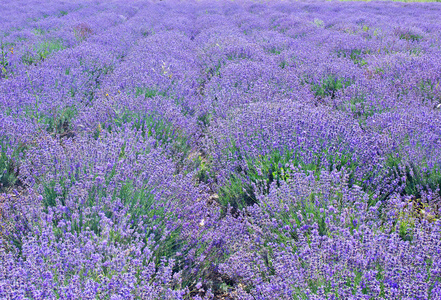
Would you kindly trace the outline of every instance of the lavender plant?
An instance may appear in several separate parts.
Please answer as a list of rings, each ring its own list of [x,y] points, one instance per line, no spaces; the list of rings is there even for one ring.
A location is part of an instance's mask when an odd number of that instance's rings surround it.
[[[441,8],[435,3],[352,2],[240,1],[81,1],[69,2],[54,0],[45,3],[22,0],[0,4],[0,235],[0,299],[437,299],[441,298],[441,187],[440,74]]]

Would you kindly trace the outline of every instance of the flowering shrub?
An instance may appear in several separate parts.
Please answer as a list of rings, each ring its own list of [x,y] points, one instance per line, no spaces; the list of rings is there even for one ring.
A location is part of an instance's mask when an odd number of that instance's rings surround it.
[[[0,299],[441,299],[441,63],[440,56],[441,8],[435,4],[400,5],[390,2],[360,2],[230,1],[80,1],[70,2],[55,0],[43,3],[21,0],[13,4],[0,4],[0,277]]]

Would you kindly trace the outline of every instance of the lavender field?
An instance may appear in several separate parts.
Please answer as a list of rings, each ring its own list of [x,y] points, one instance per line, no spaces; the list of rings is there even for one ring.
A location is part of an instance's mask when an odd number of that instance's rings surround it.
[[[441,3],[364,2],[226,1],[103,1],[20,0],[0,2],[0,299],[441,299]]]

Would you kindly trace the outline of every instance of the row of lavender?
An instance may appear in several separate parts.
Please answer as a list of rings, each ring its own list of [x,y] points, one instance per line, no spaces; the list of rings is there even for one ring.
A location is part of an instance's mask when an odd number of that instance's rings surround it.
[[[441,197],[441,108],[440,5],[434,4],[358,3],[218,2],[176,3],[130,2],[52,2],[46,6],[23,0],[15,6],[0,7],[8,13],[1,27],[0,124],[1,259],[0,298],[36,299],[210,299],[222,296],[233,299],[434,299],[441,297]]]

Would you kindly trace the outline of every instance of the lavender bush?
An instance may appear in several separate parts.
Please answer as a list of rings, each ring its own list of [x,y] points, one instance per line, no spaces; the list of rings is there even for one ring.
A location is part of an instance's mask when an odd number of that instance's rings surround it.
[[[0,299],[441,299],[441,59],[441,7],[436,3],[354,2],[236,1],[78,1],[71,3],[55,0],[43,4],[24,0],[0,5],[0,217]]]

